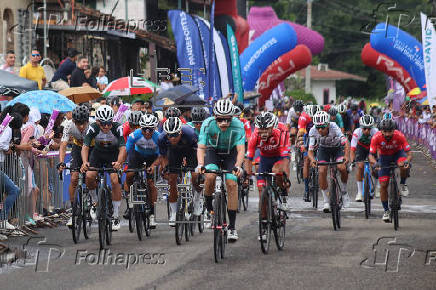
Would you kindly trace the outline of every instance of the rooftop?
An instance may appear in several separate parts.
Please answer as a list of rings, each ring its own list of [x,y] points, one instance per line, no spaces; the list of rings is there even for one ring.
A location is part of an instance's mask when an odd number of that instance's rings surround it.
[[[311,79],[314,80],[348,80],[346,79],[365,82],[366,78],[356,75],[341,71],[330,69],[329,69],[327,64],[320,64],[318,65],[311,65]],[[305,78],[305,69],[304,69],[302,70],[301,70],[296,73],[299,77],[304,78]]]

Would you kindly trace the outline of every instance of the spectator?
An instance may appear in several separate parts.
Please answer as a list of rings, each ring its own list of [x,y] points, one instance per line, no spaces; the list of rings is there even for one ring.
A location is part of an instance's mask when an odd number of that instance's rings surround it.
[[[16,60],[15,54],[13,50],[8,50],[5,56],[5,61],[6,63],[1,66],[0,69],[15,74],[14,68],[15,62],[15,58]]]
[[[67,53],[68,55],[66,59],[61,63],[59,67],[56,71],[51,81],[51,87],[56,90],[62,90],[70,87],[68,83],[70,77],[76,66],[77,55],[80,53],[75,49],[73,48],[69,48]]]
[[[71,87],[79,87],[89,85],[88,80],[85,75],[84,71],[88,68],[88,60],[86,57],[82,56],[78,58],[77,66],[73,71],[71,75],[70,84]]]
[[[430,106],[426,106],[425,105],[424,110],[422,114],[422,117],[425,123],[427,123],[431,124],[432,122],[432,113],[430,109]]]
[[[146,100],[144,103],[144,110],[142,110],[149,114],[152,114],[153,113],[153,109],[151,108],[153,108],[152,101],[150,100]]]
[[[99,71],[97,77],[97,85],[100,91],[103,91],[106,87],[108,84],[108,79],[106,76],[106,71],[104,67],[102,66],[100,66]]]
[[[143,106],[145,106],[145,102],[144,101],[140,99],[135,99],[137,100],[134,100],[131,107],[131,111],[138,111],[143,109]]]
[[[97,83],[96,79],[95,74],[96,73],[94,69],[91,70],[88,66],[84,71],[85,79],[86,77],[87,82],[82,85],[85,86],[89,86],[95,88],[97,88]]]
[[[39,64],[40,59],[41,61],[41,56],[38,50],[34,49],[33,48],[30,58],[30,60],[25,66],[21,67],[20,71],[19,76],[30,80],[36,81],[38,84],[39,89],[43,89],[45,87],[46,83],[46,78],[44,70]]]

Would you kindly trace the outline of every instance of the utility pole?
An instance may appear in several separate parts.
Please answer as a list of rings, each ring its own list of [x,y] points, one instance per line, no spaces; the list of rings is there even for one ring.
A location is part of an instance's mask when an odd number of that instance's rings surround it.
[[[311,66],[310,64],[307,68],[306,66],[305,83],[305,93],[310,93],[311,91]],[[311,29],[312,17],[312,0],[307,0],[307,28]]]
[[[47,50],[48,40],[47,25],[46,20],[47,22],[47,5],[46,0],[44,0],[43,5],[43,34],[44,39],[43,44],[43,57],[44,59],[47,58]]]

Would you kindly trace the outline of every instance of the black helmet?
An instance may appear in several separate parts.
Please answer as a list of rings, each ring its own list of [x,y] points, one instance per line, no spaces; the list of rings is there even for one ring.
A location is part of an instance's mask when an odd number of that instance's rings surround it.
[[[301,112],[303,111],[304,103],[302,100],[296,100],[293,105],[295,112]]]
[[[263,112],[255,117],[255,126],[258,128],[263,129],[273,128],[276,122],[276,118],[274,114],[270,112]]]
[[[351,107],[351,111],[357,111],[359,107],[358,106],[357,104],[353,104]]]
[[[88,122],[89,120],[89,110],[87,106],[85,105],[79,105],[81,106],[77,106],[72,112],[72,118],[74,122]]]
[[[165,112],[165,116],[166,118],[173,117],[179,117],[181,116],[181,112],[178,108],[174,107],[169,107]]]
[[[396,125],[394,121],[391,119],[384,119],[380,122],[379,126],[379,130],[384,131],[391,131],[396,129]]]
[[[207,117],[207,114],[204,108],[202,107],[194,107],[191,112],[192,121],[195,122],[200,122],[204,121]]]
[[[330,116],[336,116],[338,113],[338,109],[337,111],[336,107],[332,106],[329,110],[328,112]]]

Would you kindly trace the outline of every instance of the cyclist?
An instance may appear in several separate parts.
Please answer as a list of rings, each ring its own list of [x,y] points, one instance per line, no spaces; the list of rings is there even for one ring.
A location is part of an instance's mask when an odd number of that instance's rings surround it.
[[[129,114],[128,121],[123,124],[123,136],[126,143],[130,134],[140,127],[139,125],[143,112],[141,111],[131,111]]]
[[[300,116],[303,111],[304,107],[304,102],[300,100],[296,100],[293,104],[293,106],[289,109],[286,124],[290,133],[291,150],[292,158],[293,163],[295,160],[295,153],[296,155],[295,146],[295,138],[297,134],[298,128],[298,121]],[[296,165],[294,162],[293,166],[293,170],[296,171]]]
[[[277,117],[270,112],[263,112],[255,118],[255,124],[256,128],[248,143],[247,157],[251,162],[255,154],[255,149],[260,148],[260,153],[259,172],[261,173],[268,172],[281,173],[285,172],[289,177],[289,154],[290,150],[289,137],[289,131],[284,132],[277,128]],[[263,188],[266,184],[264,178],[259,176],[257,180],[257,184],[260,196]],[[285,194],[282,195],[287,195],[287,187],[283,182],[282,176],[278,176],[277,179],[279,185]],[[251,163],[245,165],[247,175],[251,175],[252,171]],[[288,208],[285,197],[283,197],[283,204],[280,205],[283,210],[288,210]]]
[[[198,137],[200,133],[201,126],[203,122],[207,117],[208,113],[206,112],[205,108],[201,107],[194,107],[191,112],[192,121],[187,123],[187,125],[191,126],[194,130],[197,135]]]
[[[344,131],[344,125],[341,114],[340,114],[335,106],[330,106],[330,108],[328,111],[328,112],[330,116],[330,120],[331,122],[335,122],[341,130],[343,133]]]
[[[359,121],[360,127],[354,130],[352,139],[351,144],[350,161],[352,164],[355,160],[357,162],[356,179],[358,192],[355,199],[356,201],[360,202],[362,201],[363,187],[363,181],[364,161],[368,158],[369,152],[369,148],[371,141],[372,137],[378,132],[378,129],[374,127],[375,122],[373,117],[369,115],[363,115]],[[377,190],[380,188],[376,185]]]
[[[371,141],[369,160],[373,168],[377,162],[376,158],[378,153],[379,161],[379,165],[376,167],[386,167],[390,166],[390,163],[395,162],[400,168],[400,182],[401,196],[408,196],[409,192],[406,184],[406,180],[408,175],[408,171],[412,157],[409,145],[404,135],[399,131],[395,129],[395,122],[391,119],[385,119],[380,122],[379,127],[380,131],[375,134]],[[382,221],[389,222],[390,218],[390,213],[388,203],[388,194],[389,174],[390,170],[387,168],[381,168],[378,172],[379,180],[381,188],[380,189],[381,200],[384,210]]]
[[[159,134],[156,130],[159,121],[155,115],[151,114],[143,114],[139,122],[140,129],[137,129],[129,135],[126,145],[126,149],[128,153],[128,169],[134,169],[141,168],[144,163],[150,168],[147,172],[148,177],[153,177],[153,164],[159,155],[158,142]],[[153,178],[147,178],[147,185],[150,190],[149,202],[151,206],[150,225],[151,228],[156,228],[154,205],[157,200],[157,190],[154,184]],[[124,187],[126,193],[130,191],[130,186],[133,184],[134,172],[127,172]]]
[[[89,110],[87,106],[83,105],[75,107],[72,113],[72,122],[66,124],[70,125],[64,129],[59,150],[59,159],[60,161],[57,167],[60,172],[66,167],[65,161],[66,149],[71,137],[73,142],[71,153],[72,158],[71,163],[71,168],[80,168],[82,165],[82,161],[81,152],[84,138],[89,128]],[[71,181],[69,187],[70,202],[74,202],[74,195],[79,179],[79,172],[71,172]],[[96,216],[95,212],[96,210],[94,205],[91,210],[91,215],[94,220]],[[72,217],[67,221],[67,226],[72,226]],[[90,149],[91,152],[93,145]]]
[[[302,112],[299,118],[298,125],[297,144],[295,145],[300,146],[300,150],[304,153],[303,174],[303,178],[305,187],[304,200],[306,202],[310,202],[309,189],[309,172],[310,160],[308,159],[307,152],[308,147],[309,139],[307,135],[313,125],[312,121],[312,117],[320,110],[320,107],[316,105],[306,105],[306,112]]]
[[[168,182],[170,189],[169,204],[170,202],[170,215],[169,222],[170,226],[175,226],[177,207],[178,192],[177,191],[177,180],[180,170],[177,169],[183,166],[194,168],[197,166],[196,151],[198,138],[194,131],[194,129],[187,125],[183,125],[181,120],[177,117],[169,117],[163,125],[163,131],[159,137],[158,141],[159,149],[159,157],[152,166],[154,167],[160,164],[163,168],[167,166],[169,167]],[[198,173],[192,173],[192,178],[194,194],[194,215],[199,216],[202,210],[200,189],[198,182]]]
[[[225,179],[228,195],[228,204],[229,227],[228,241],[234,241],[238,240],[238,235],[235,226],[238,201],[237,179],[242,173],[242,165],[244,160],[245,150],[245,131],[242,123],[237,119],[232,117],[233,113],[233,103],[228,99],[220,99],[215,103],[213,111],[215,115],[205,120],[202,126],[199,138],[197,155],[198,161],[198,170],[203,171],[204,165],[208,169],[217,169],[232,170],[234,174],[227,174]],[[212,201],[212,194],[215,188],[216,175],[208,173],[204,185],[206,206],[209,213],[213,212]]]
[[[359,123],[360,117],[364,116],[363,115],[363,112],[360,110],[358,105],[357,104],[353,104],[349,110],[347,112],[348,115],[351,123],[351,129],[350,134],[352,131],[353,133],[355,129],[359,127]]]
[[[86,173],[86,185],[90,191],[97,188],[97,182],[96,178],[98,173],[95,171],[87,171],[89,167],[95,167],[100,168],[104,166],[108,167],[110,166],[119,171],[126,157],[126,153],[125,142],[122,133],[122,127],[119,123],[113,122],[114,113],[111,107],[107,105],[101,105],[96,112],[96,122],[91,124],[87,133],[84,139],[81,154],[83,163],[81,171]],[[119,207],[121,203],[121,187],[117,173],[110,173],[113,194],[112,196],[113,212],[112,228],[115,232],[120,229],[119,214]],[[90,146],[95,142],[94,148],[90,154]]]
[[[243,106],[244,105],[239,104],[239,105],[234,106],[234,117],[237,118],[243,123],[245,132],[246,140],[247,143],[252,133],[252,132],[250,120],[246,119],[245,118],[245,113],[243,118],[241,115],[244,109]]]
[[[347,192],[347,186],[348,174],[346,164],[348,162],[349,150],[348,142],[338,126],[334,122],[330,122],[329,113],[322,111],[316,113],[313,119],[314,128],[313,126],[309,133],[309,150],[308,155],[312,166],[314,167],[323,162],[328,162],[333,159],[336,161],[344,161],[344,163],[338,165],[337,167],[341,175],[342,187],[342,194],[346,200],[348,199]],[[319,169],[319,185],[323,196],[324,202],[323,212],[328,213],[330,210],[329,198],[327,192],[328,188],[327,175],[327,167],[322,165]],[[319,144],[317,155],[315,160],[314,151],[316,144]]]
[[[347,112],[347,108],[345,104],[339,104],[337,107],[337,109],[342,118],[343,123],[344,127],[343,133],[350,139],[350,138],[352,135],[352,127],[351,120]]]

